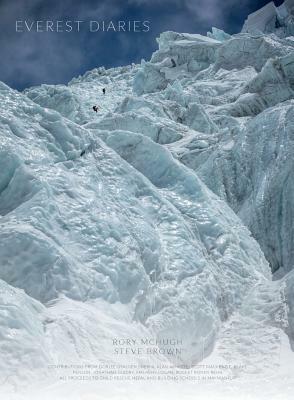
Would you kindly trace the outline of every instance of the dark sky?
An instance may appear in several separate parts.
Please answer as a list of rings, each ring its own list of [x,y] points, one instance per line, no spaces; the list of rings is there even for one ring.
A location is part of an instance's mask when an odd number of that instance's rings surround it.
[[[239,32],[247,15],[267,4],[269,0],[0,0],[0,79],[12,87],[21,90],[26,87],[43,83],[66,83],[73,77],[99,66],[109,67],[128,64],[132,62],[138,63],[142,58],[149,59],[152,53],[157,47],[156,39],[162,31],[171,30],[181,32],[200,33],[205,34],[213,26],[224,30],[229,33],[235,33]],[[30,22],[38,20],[84,21],[78,33],[75,24],[72,32],[15,32],[15,26],[16,19]],[[130,21],[150,21],[150,32],[89,32],[88,25],[90,20],[113,22],[120,20]],[[275,0],[276,5],[280,5],[283,1]]]

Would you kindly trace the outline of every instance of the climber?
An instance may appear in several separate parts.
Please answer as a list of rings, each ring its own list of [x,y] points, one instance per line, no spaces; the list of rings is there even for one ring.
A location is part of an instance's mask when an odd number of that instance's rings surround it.
[[[93,110],[97,113],[98,109],[99,109],[98,106],[93,106]]]
[[[171,60],[172,66],[173,68],[176,67],[176,63],[174,59],[172,57]]]
[[[106,89],[104,88],[102,90],[104,95],[106,93]]]

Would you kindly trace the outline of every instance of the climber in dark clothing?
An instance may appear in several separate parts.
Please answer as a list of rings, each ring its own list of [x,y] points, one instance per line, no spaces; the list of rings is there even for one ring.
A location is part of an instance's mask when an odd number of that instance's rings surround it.
[[[98,106],[93,106],[93,110],[97,113],[98,109]]]
[[[104,88],[102,90],[104,95],[106,93],[106,89]]]
[[[176,63],[174,59],[172,57],[171,61],[173,69],[175,66],[176,68]]]

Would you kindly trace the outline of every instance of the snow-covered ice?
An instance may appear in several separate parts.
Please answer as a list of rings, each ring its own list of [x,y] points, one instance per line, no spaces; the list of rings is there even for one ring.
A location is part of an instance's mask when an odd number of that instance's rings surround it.
[[[294,326],[293,271],[294,232],[293,228],[294,178],[293,174],[294,44],[292,36],[292,2],[288,0],[278,9],[272,3],[263,10],[249,17],[241,33],[231,36],[214,27],[207,35],[163,32],[158,40],[159,48],[148,62],[108,70],[98,68],[72,80],[68,85],[43,85],[18,92],[0,83],[0,148],[0,285],[1,385],[7,399],[17,398],[20,389],[31,398],[66,398],[81,399],[99,389],[99,398],[150,398],[159,392],[162,399],[178,398],[181,386],[157,384],[152,387],[125,382],[112,389],[107,383],[82,385],[59,382],[57,371],[47,366],[62,363],[117,363],[185,365],[193,370],[201,363],[241,364],[247,367],[233,382],[205,385],[185,384],[184,394],[188,400],[197,394],[206,398],[273,398],[290,399],[293,388],[293,370],[286,370],[293,361]],[[111,338],[156,338],[162,354],[114,356]],[[160,341],[167,337],[182,341],[185,350],[179,355],[166,354]],[[99,105],[98,113],[93,112],[92,105]],[[259,389],[259,381],[266,383]]]

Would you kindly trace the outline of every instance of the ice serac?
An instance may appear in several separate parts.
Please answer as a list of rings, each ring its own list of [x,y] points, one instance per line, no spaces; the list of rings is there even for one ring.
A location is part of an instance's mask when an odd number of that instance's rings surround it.
[[[220,41],[216,40],[212,37],[206,37],[196,34],[181,34],[173,32],[163,32],[158,39],[159,49],[152,56],[150,62],[144,62],[141,68],[136,75],[134,81],[134,90],[137,95],[153,92],[157,90],[161,90],[166,88],[169,82],[173,82],[176,78],[183,78],[191,73],[195,73],[205,69],[215,61],[217,48],[221,45]]]
[[[293,290],[293,199],[294,43],[292,35],[291,0],[278,8],[271,4],[248,19],[242,33],[231,36],[215,28],[206,36],[165,31],[158,40],[159,48],[146,63],[107,70],[98,68],[72,80],[68,85],[45,85],[28,89],[22,95],[1,84],[0,151],[0,277],[5,295],[8,289],[13,303],[25,302],[24,315],[15,317],[22,321],[22,329],[29,354],[25,366],[35,372],[50,362],[79,361],[131,362],[129,357],[115,358],[108,338],[173,338],[183,341],[184,352],[176,357],[164,353],[164,345],[157,346],[163,353],[144,358],[133,356],[134,364],[163,362],[193,366],[207,357],[211,362],[248,365],[247,374],[275,374],[285,332],[294,343]],[[0,322],[5,332],[4,343],[14,335],[7,307]],[[33,336],[40,345],[36,364],[28,342]],[[21,367],[15,370],[11,363],[7,373],[21,378]],[[6,348],[12,361],[14,341]],[[99,105],[99,113],[93,113],[92,106]],[[30,380],[33,375],[29,370],[25,379]]]
[[[98,299],[113,303],[132,304],[135,309],[134,321],[139,321],[159,338],[169,335],[182,340],[188,350],[179,361],[193,365],[212,351],[221,322],[239,307],[249,287],[261,279],[269,279],[268,266],[258,245],[230,208],[205,187],[194,172],[176,161],[166,148],[138,132],[111,129],[102,121],[103,130],[91,125],[86,129],[64,118],[55,111],[43,108],[22,95],[2,85],[0,93],[4,122],[1,127],[2,138],[1,153],[9,169],[2,179],[0,199],[2,206],[0,254],[2,264],[0,278],[11,286],[23,289],[27,295],[45,305],[61,296],[84,303]],[[141,105],[152,116],[152,102]],[[126,111],[136,103],[134,99],[121,108]],[[107,117],[108,124],[115,122]]]
[[[264,33],[268,34],[273,33],[280,37],[284,37],[288,36],[293,35],[294,29],[293,19],[294,13],[294,0],[285,0],[282,6],[276,7],[273,1],[269,3],[259,10],[249,15],[243,26],[242,31],[243,33],[247,33],[254,34]]]
[[[280,269],[288,272],[292,267],[293,234],[287,222],[291,216],[293,200],[291,194],[292,169],[291,154],[292,144],[291,133],[293,128],[291,120],[293,92],[294,60],[293,41],[289,30],[284,30],[281,36],[281,26],[276,25],[271,34],[267,34],[262,27],[257,34],[243,32],[214,45],[214,55],[207,67],[197,73],[185,67],[185,73],[181,76],[165,79],[166,89],[160,90],[154,84],[152,96],[144,95],[145,99],[157,96],[161,103],[165,100],[165,104],[178,104],[178,113],[175,119],[188,126],[191,130],[183,138],[167,145],[173,154],[186,165],[196,171],[207,186],[224,199],[242,219],[259,242],[274,271]],[[174,52],[175,44],[183,39],[178,35],[169,33],[161,38],[159,50],[149,63],[148,69],[159,67],[158,60],[176,58]],[[146,65],[144,63],[134,80],[134,91],[138,93],[138,81],[142,92],[148,93],[150,89]],[[276,11],[275,4],[271,3],[263,9],[247,20],[258,22],[266,20]],[[278,10],[287,26],[291,25],[291,2],[286,2]],[[207,48],[205,41],[197,38],[197,47],[206,54]],[[199,56],[191,54],[191,62]],[[250,155],[254,147],[257,157]]]
[[[243,27],[242,32],[251,33],[267,33],[271,32],[276,29],[277,19],[277,10],[273,1],[257,11],[249,15]]]
[[[288,271],[293,268],[292,262],[293,256],[293,238],[291,226],[293,206],[293,163],[291,155],[293,151],[293,99],[264,111],[247,123],[243,130],[242,134],[237,137],[230,148],[223,147],[210,156],[206,162],[199,167],[199,173],[203,180],[216,192],[222,197],[226,198],[231,207],[237,212],[259,242],[274,271],[281,269]],[[253,148],[256,156],[252,157]]]

